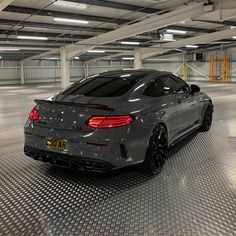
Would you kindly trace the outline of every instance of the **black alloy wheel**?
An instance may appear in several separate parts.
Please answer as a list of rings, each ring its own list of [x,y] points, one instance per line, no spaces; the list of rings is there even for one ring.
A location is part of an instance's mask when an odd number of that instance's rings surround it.
[[[213,110],[213,106],[211,105],[209,105],[206,110],[205,113],[203,120],[202,125],[200,128],[200,130],[204,132],[210,130],[212,124]]]
[[[165,162],[167,155],[167,133],[165,128],[161,125],[157,125],[155,129],[154,130],[149,142],[149,145],[146,152],[146,156],[143,164],[143,168],[145,172],[152,175],[156,175],[160,173]]]

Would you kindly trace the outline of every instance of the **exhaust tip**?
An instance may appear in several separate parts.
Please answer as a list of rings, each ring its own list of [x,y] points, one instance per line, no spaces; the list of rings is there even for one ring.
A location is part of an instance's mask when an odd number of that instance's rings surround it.
[[[127,160],[129,157],[128,151],[126,147],[122,142],[120,145],[120,151],[122,159]]]

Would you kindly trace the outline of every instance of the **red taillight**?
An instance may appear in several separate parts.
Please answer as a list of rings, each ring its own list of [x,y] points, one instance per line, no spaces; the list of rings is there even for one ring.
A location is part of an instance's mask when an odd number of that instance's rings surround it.
[[[39,110],[37,108],[33,108],[29,114],[29,119],[32,121],[37,121],[39,118]]]
[[[120,127],[131,124],[132,123],[134,119],[133,116],[127,115],[123,116],[93,116],[88,119],[87,122],[86,122],[89,127],[94,128],[103,129]]]

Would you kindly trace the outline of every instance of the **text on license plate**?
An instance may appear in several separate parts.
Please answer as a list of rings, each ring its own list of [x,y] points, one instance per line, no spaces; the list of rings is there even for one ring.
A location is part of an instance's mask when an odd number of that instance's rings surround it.
[[[66,139],[63,140],[51,138],[47,137],[45,140],[45,143],[46,147],[55,149],[63,151],[66,151],[68,147],[68,143]]]

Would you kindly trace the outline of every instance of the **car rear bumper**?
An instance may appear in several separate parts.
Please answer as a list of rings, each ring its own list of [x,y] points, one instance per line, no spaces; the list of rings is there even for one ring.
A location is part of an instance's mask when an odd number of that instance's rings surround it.
[[[41,153],[45,153],[49,152],[53,157],[61,156],[69,160],[78,161],[84,159],[84,157],[92,163],[107,163],[109,164],[104,166],[110,166],[114,169],[141,163],[144,159],[146,147],[145,148],[146,140],[146,136],[141,132],[137,135],[130,127],[123,127],[118,129],[102,130],[96,130],[89,132],[83,132],[76,130],[69,130],[53,129],[35,126],[33,122],[25,124],[24,135],[24,145],[40,152]],[[47,138],[50,138],[60,140],[67,140],[67,146],[66,150],[60,150],[46,146],[45,143]],[[48,160],[45,156],[44,159]]]
[[[24,154],[36,160],[49,163],[56,165],[70,168],[74,168],[85,171],[103,172],[107,172],[115,168],[113,165],[105,161],[99,160],[95,160],[90,158],[77,156],[70,155],[62,153],[57,153],[52,151],[48,151],[41,149],[30,147],[26,145],[24,147]]]

